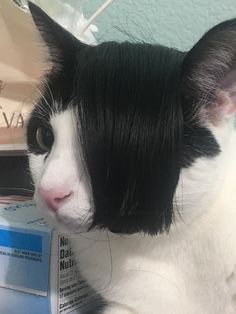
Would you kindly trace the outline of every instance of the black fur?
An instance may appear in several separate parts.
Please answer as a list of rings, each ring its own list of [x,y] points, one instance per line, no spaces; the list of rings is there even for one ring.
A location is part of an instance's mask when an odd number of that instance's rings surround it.
[[[30,7],[34,19],[40,30],[43,38],[49,48],[54,65],[52,72],[47,75],[47,83],[51,91],[45,86],[44,96],[40,101],[42,107],[47,108],[49,102],[53,108],[51,92],[55,101],[62,103],[62,111],[72,104],[78,119],[79,139],[82,145],[84,159],[91,183],[94,202],[94,215],[92,227],[106,228],[114,232],[125,233],[143,232],[151,234],[155,234],[167,231],[173,221],[173,199],[181,168],[188,167],[199,157],[212,158],[220,152],[219,146],[210,131],[204,125],[197,114],[200,106],[204,106],[203,99],[191,92],[189,78],[194,67],[188,54],[158,45],[134,43],[121,43],[109,42],[93,47],[82,44],[51,20],[39,9],[31,3]],[[41,153],[34,138],[36,127],[43,123],[36,106],[28,126],[28,140],[30,151],[36,154]],[[49,122],[50,113],[43,118]]]

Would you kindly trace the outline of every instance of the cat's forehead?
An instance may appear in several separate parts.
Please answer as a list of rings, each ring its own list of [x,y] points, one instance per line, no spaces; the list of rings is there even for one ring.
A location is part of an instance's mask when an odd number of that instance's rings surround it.
[[[73,85],[75,93],[81,93],[85,87],[89,92],[91,88],[96,88],[95,92],[98,94],[106,92],[108,94],[116,90],[128,94],[132,94],[136,90],[141,88],[144,93],[153,93],[152,89],[155,85],[155,92],[164,93],[168,83],[172,83],[174,89],[173,82],[179,82],[179,79],[184,53],[158,45],[131,43],[121,43],[107,42],[94,47],[88,47],[82,51],[78,52],[75,59],[75,68],[73,74]]]
[[[141,107],[145,108],[147,101],[158,107],[160,103],[170,98],[173,98],[172,103],[177,97],[175,94],[179,92],[180,74],[183,53],[165,47],[146,44],[140,44],[124,43],[120,44],[107,42],[95,47],[88,47],[82,51],[78,50],[75,58],[69,63],[65,63],[59,74],[57,71],[51,73],[46,77],[41,98],[35,110],[35,115],[43,115],[45,120],[49,121],[51,116],[57,113],[73,108],[81,111],[81,103],[92,108],[99,107],[107,108],[114,111],[122,102],[123,109],[131,104],[132,106],[137,102]]]

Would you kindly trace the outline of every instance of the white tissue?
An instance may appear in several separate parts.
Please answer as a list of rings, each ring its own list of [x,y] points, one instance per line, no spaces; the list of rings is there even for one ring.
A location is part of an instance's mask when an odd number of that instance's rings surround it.
[[[77,38],[81,41],[90,45],[96,45],[97,43],[94,33],[98,32],[98,28],[93,24],[86,27],[88,21],[83,14],[82,8],[84,0],[77,0],[76,8],[69,4],[65,1],[55,0],[51,1],[45,0],[30,0],[44,10],[48,15],[64,28],[74,35]],[[27,0],[14,0],[23,10],[27,10]],[[86,30],[84,32],[85,26]]]

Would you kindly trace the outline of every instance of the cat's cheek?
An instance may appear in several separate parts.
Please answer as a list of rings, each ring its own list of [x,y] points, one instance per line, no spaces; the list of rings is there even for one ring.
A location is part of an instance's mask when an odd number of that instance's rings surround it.
[[[91,193],[87,183],[85,182],[85,178],[81,178],[77,181],[72,190],[73,191],[71,195],[59,208],[57,214],[57,218],[65,224],[69,228],[82,230],[87,230],[91,223],[93,216],[93,202]]]
[[[83,231],[87,231],[91,224],[92,218],[93,216],[91,208],[88,202],[84,202],[84,204],[81,204],[81,199],[80,202],[80,207],[77,202],[73,202],[68,204],[66,204],[66,206],[59,209],[58,214],[56,218],[57,219],[61,222],[68,228],[72,230]]]
[[[31,153],[28,155],[29,159],[29,165],[32,177],[35,187],[37,187],[38,183],[40,180],[43,167],[46,155],[47,154],[38,155]]]

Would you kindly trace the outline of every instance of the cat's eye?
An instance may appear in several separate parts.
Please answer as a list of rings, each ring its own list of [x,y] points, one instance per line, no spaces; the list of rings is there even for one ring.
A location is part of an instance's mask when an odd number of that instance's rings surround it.
[[[52,145],[53,145],[54,139],[53,133],[51,129],[46,127],[39,127],[36,132],[36,137],[37,143],[39,147],[42,151],[47,152],[51,149]]]

